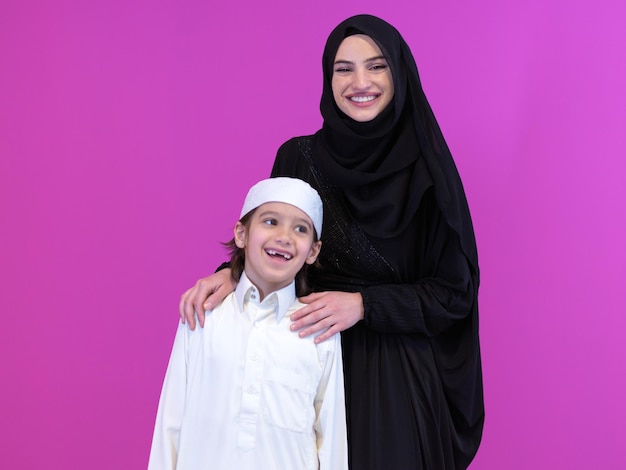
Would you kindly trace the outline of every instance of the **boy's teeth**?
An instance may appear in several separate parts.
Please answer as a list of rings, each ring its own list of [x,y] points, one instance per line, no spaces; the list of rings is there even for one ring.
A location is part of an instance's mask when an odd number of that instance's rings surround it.
[[[280,256],[286,259],[286,260],[290,260],[291,259],[291,255],[279,253],[273,250],[267,250],[267,252],[269,255],[276,256]]]

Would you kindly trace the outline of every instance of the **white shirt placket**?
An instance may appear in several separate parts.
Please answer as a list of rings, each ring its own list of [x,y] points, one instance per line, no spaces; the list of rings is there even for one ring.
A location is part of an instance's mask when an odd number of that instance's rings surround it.
[[[251,288],[244,302],[244,314],[253,325],[249,335],[247,346],[242,387],[241,406],[239,420],[239,430],[237,444],[239,449],[245,452],[255,448],[257,427],[261,411],[262,387],[265,365],[265,358],[263,354],[267,347],[266,321],[270,318],[275,318],[277,302],[267,299],[263,304],[259,303],[257,289]]]

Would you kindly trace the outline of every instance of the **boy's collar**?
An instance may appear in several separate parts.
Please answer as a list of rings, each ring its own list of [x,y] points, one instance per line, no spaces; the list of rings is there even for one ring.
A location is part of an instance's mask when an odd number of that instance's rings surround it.
[[[295,281],[292,281],[289,285],[279,290],[268,294],[260,304],[268,304],[274,297],[277,304],[276,311],[277,323],[283,319],[288,310],[295,301],[296,300]],[[255,289],[258,294],[258,289],[249,279],[244,272],[243,272],[235,290],[235,297],[240,311],[243,311],[244,302],[251,289]]]

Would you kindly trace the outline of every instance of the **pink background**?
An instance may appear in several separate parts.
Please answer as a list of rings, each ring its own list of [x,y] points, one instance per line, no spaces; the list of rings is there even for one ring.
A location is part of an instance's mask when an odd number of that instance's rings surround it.
[[[459,166],[474,218],[482,269],[481,328],[487,418],[483,442],[472,469],[626,468],[625,396],[626,224],[626,5],[623,1],[529,0],[512,4],[500,0],[384,1],[377,0],[241,2],[82,0],[4,0],[0,5],[0,303],[3,321],[0,330],[0,468],[140,469],[146,465],[159,393],[176,326],[179,295],[226,257],[218,242],[228,239],[245,191],[252,182],[268,175],[277,146],[289,137],[313,132],[320,126],[321,54],[326,35],[341,19],[361,11],[380,15],[398,27],[413,50],[426,91]]]

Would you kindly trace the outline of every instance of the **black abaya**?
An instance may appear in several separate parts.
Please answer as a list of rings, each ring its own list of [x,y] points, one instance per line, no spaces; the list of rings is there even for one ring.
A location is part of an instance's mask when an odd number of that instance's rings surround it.
[[[289,140],[278,152],[272,175],[298,177],[310,183],[320,194],[324,202],[324,243],[319,258],[321,268],[309,270],[310,280],[316,291],[335,290],[360,292],[364,298],[365,319],[342,333],[347,409],[350,465],[352,469],[367,470],[463,469],[472,461],[480,441],[483,419],[481,372],[477,339],[477,315],[475,274],[460,245],[458,234],[451,229],[437,204],[432,179],[425,178],[419,208],[401,233],[389,238],[377,238],[365,233],[352,217],[344,194],[324,177],[312,159],[316,136]]]

